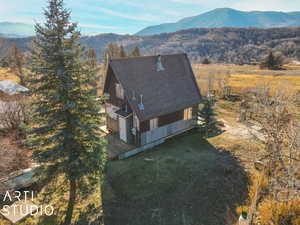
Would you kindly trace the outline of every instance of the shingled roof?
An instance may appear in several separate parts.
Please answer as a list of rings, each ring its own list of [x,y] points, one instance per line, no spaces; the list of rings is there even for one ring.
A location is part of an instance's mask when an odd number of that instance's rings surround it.
[[[5,80],[0,82],[0,91],[1,91],[6,94],[11,95],[19,94],[19,93],[23,92],[27,92],[28,90],[28,89],[10,80]]]
[[[163,68],[157,65],[159,58],[158,56],[150,56],[130,58],[111,59],[109,65],[117,79],[123,87],[125,95],[132,109],[137,115],[140,121],[144,121],[150,119],[186,108],[200,103],[201,97],[190,63],[186,54],[178,54],[174,55],[163,55],[159,57]],[[141,94],[143,100],[144,110],[141,110],[138,105],[141,101]]]

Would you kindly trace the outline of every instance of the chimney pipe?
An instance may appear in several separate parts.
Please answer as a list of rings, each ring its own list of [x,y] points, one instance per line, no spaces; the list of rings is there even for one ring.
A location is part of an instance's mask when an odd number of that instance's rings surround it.
[[[156,65],[157,63],[156,67],[157,65],[157,72],[160,72],[165,70],[165,69],[162,64],[161,57],[161,55],[158,55],[157,61]]]

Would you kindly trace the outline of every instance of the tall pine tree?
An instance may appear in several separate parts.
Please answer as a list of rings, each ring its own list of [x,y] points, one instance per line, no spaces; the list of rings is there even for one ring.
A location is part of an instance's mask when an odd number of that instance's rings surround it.
[[[127,56],[127,54],[123,46],[121,44],[120,49],[120,57],[123,58]]]
[[[104,140],[99,136],[100,116],[100,104],[97,96],[96,77],[96,68],[88,61],[86,49],[82,47],[79,40],[80,36],[76,24],[70,22],[70,11],[64,8],[63,0],[48,0],[48,6],[44,12],[46,19],[45,25],[36,24],[36,37],[33,42],[30,61],[31,65],[31,74],[29,78],[30,88],[32,92],[33,105],[33,125],[28,134],[28,141],[34,152],[34,159],[42,165],[39,174],[45,184],[61,175],[65,175],[69,186],[69,197],[67,210],[63,225],[71,224],[75,203],[82,184],[93,185],[102,177],[105,161]]]
[[[132,58],[133,57],[137,57],[141,56],[139,47],[137,46],[136,46],[131,53]]]

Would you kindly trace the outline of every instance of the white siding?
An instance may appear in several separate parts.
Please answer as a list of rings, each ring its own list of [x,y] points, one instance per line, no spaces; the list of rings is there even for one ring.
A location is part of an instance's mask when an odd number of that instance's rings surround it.
[[[141,143],[142,145],[150,143],[169,136],[180,132],[186,130],[186,129],[194,127],[195,124],[196,126],[196,121],[194,120],[181,120],[176,122],[157,128],[141,134]]]

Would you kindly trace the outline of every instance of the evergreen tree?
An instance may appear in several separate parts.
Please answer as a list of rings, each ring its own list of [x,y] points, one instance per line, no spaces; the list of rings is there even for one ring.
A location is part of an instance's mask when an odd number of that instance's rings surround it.
[[[107,67],[108,59],[117,58],[122,58],[127,56],[127,54],[123,46],[118,46],[117,44],[109,43],[105,50],[103,57],[104,61],[104,63]]]
[[[117,44],[109,43],[107,47],[106,48],[104,55],[106,57],[108,56],[110,58],[116,58],[120,57],[120,48]]]
[[[218,122],[216,119],[217,114],[215,113],[214,108],[214,100],[212,99],[206,99],[203,107],[198,113],[198,118],[199,116],[201,124],[200,127],[201,131],[204,132],[204,136],[207,137],[212,134],[215,134],[220,132],[220,130]]]
[[[123,46],[121,44],[120,49],[120,55],[118,55],[122,58],[127,57],[127,54]]]
[[[139,47],[137,45],[133,50],[130,55],[133,57],[137,57],[141,56]]]
[[[40,179],[44,185],[61,175],[66,177],[69,187],[69,197],[67,209],[63,224],[67,225],[71,224],[72,216],[78,193],[84,185],[96,185],[97,181],[102,177],[105,161],[104,140],[99,136],[100,116],[99,100],[96,95],[97,87],[93,85],[96,81],[96,68],[91,65],[86,57],[86,49],[80,45],[80,33],[77,29],[77,25],[70,22],[70,11],[64,8],[63,0],[48,0],[49,5],[44,12],[46,19],[45,25],[35,24],[36,35],[31,52],[30,62],[31,66],[31,72],[29,82],[33,97],[33,125],[28,132],[28,142],[34,151],[33,157],[41,166],[39,173]]]
[[[211,63],[209,59],[208,58],[204,58],[202,62],[202,64],[210,64]]]
[[[89,61],[89,63],[90,63],[92,67],[96,67],[97,65],[97,55],[94,49],[92,48],[88,48],[86,52],[87,55],[86,56]]]
[[[284,62],[284,59],[282,55],[280,54],[276,54],[276,55],[271,52],[270,52],[268,56],[264,58],[260,66],[262,68],[266,68],[272,70],[280,69]]]

